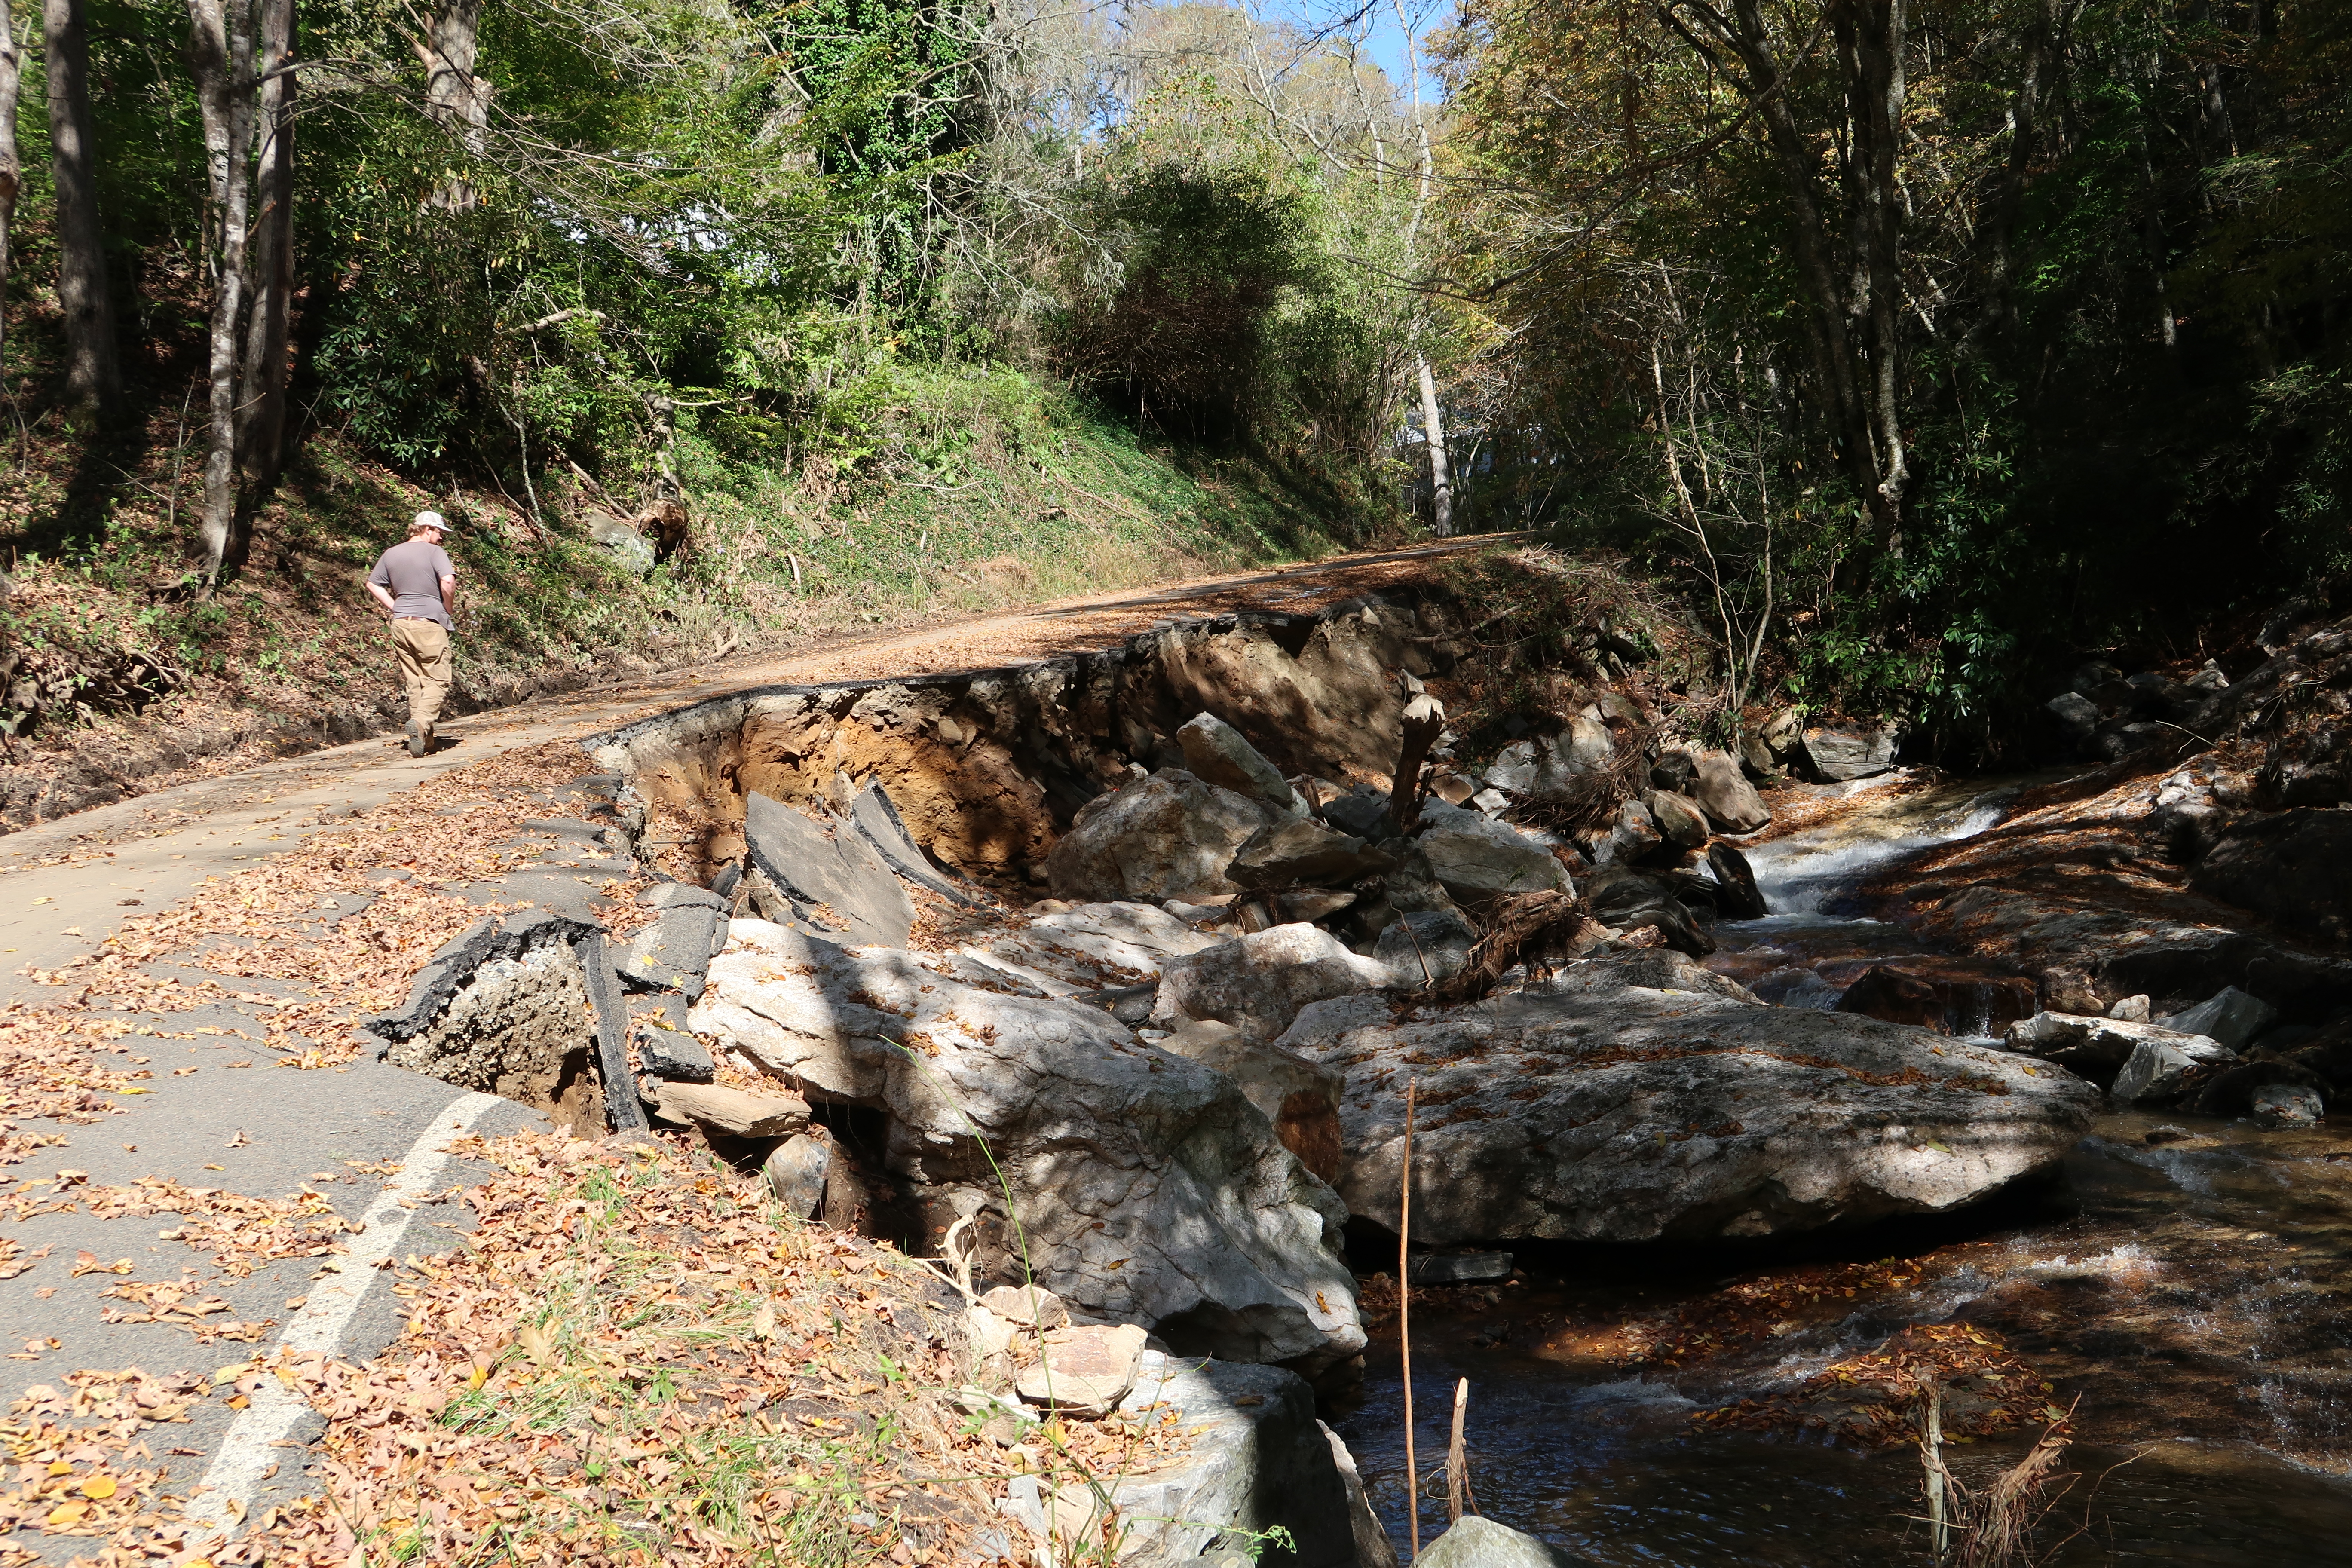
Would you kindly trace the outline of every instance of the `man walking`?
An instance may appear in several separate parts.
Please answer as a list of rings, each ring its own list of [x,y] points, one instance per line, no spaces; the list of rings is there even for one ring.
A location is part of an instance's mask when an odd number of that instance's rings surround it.
[[[366,581],[369,591],[389,617],[410,710],[405,742],[412,756],[424,757],[432,750],[436,723],[452,678],[451,639],[456,585],[454,565],[440,545],[446,529],[441,514],[423,510],[411,522],[406,542],[383,552]]]

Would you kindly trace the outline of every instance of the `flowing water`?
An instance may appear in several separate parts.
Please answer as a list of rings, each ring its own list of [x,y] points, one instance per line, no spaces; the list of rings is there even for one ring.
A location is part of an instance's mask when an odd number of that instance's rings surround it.
[[[2042,1545],[2056,1564],[2338,1564],[2352,1558],[2352,1138],[2332,1127],[2265,1134],[2242,1122],[2105,1114],[2055,1181],[1961,1215],[1770,1251],[1582,1248],[1523,1252],[1511,1285],[1413,1292],[1413,1373],[1423,1542],[1445,1524],[1442,1478],[1455,1381],[1467,1378],[1470,1477],[1482,1511],[1601,1564],[1926,1564],[1916,1448],[1861,1447],[1835,1430],[1703,1431],[1693,1415],[1743,1396],[1772,1395],[1871,1349],[1907,1324],[1960,1324],[2018,1357],[2074,1415],[2073,1484],[2046,1518]],[[1719,928],[1719,966],[1781,1002],[1827,1006],[1867,963],[1921,951],[1901,928],[1859,918],[1846,901],[1858,879],[1921,847],[1984,830],[2020,785],[1888,793],[1854,815],[1750,851],[1774,916]],[[1339,1424],[1401,1552],[1408,1538],[1402,1383],[1393,1314],[1375,1324],[1363,1405]],[[2021,1432],[1950,1449],[1961,1482],[1979,1485],[2022,1456],[2034,1434]]]

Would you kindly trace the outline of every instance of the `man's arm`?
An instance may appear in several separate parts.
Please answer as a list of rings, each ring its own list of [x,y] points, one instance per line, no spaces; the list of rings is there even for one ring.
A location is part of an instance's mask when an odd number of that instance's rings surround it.
[[[370,579],[366,584],[369,593],[379,604],[387,617],[392,616],[396,607],[396,600],[387,589]]]
[[[445,610],[453,624],[455,620],[455,602],[457,581],[454,575],[443,575],[439,581],[439,592]]]

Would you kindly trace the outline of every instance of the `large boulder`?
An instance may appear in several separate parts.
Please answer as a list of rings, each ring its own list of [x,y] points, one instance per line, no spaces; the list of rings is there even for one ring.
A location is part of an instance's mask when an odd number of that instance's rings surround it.
[[[1381,931],[1375,943],[1373,956],[1391,971],[1395,985],[1407,990],[1424,990],[1453,977],[1466,966],[1478,935],[1459,914],[1445,910],[1408,912]]]
[[[1433,801],[1424,804],[1422,817],[1424,826],[1416,842],[1436,879],[1453,898],[1471,901],[1492,899],[1508,893],[1570,889],[1570,879],[1564,867],[1547,846],[1482,813]]]
[[[1170,962],[1162,968],[1154,1017],[1213,1020],[1229,1025],[1256,1038],[1269,1039],[1282,1032],[1308,1003],[1391,985],[1395,979],[1388,964],[1355,952],[1330,932],[1309,924],[1295,922],[1244,935]]]
[[[1718,888],[1717,902],[1719,914],[1731,921],[1764,918],[1769,911],[1748,858],[1736,847],[1719,841],[1707,846],[1706,863]]]
[[[1309,819],[1285,815],[1263,827],[1240,847],[1225,873],[1229,880],[1251,891],[1279,889],[1300,886],[1342,886],[1393,869],[1395,861],[1362,840]]]
[[[1744,834],[1758,830],[1770,822],[1771,814],[1735,758],[1720,751],[1702,750],[1692,752],[1696,771],[1686,795],[1696,803],[1718,832]]]
[[[1160,1047],[1223,1072],[1240,1086],[1245,1097],[1269,1121],[1282,1143],[1312,1173],[1328,1183],[1337,1179],[1342,1148],[1339,1108],[1343,1079],[1333,1069],[1258,1040],[1233,1026],[1215,1021],[1185,1019],[1177,1021]]]
[[[1575,715],[1558,734],[1522,740],[1507,746],[1484,773],[1486,784],[1533,801],[1552,800],[1567,796],[1586,775],[1611,765],[1615,756],[1615,742],[1607,727],[1596,717]]]
[[[1698,804],[1681,793],[1656,788],[1643,799],[1649,815],[1665,843],[1679,850],[1694,849],[1706,843],[1711,833],[1709,822]]]
[[[1201,712],[1180,728],[1177,734],[1188,771],[1206,782],[1282,811],[1304,816],[1308,809],[1277,767],[1262,755],[1239,731],[1210,713]]]
[[[1801,746],[1810,769],[1818,779],[1830,782],[1844,782],[1893,771],[1897,739],[1893,731],[1885,727],[1861,728],[1818,728],[1805,729]]]
[[[1239,848],[1269,822],[1269,809],[1244,796],[1213,785],[1183,770],[1165,769],[1083,805],[1045,860],[1048,880],[1056,898],[1092,900],[1141,900],[1156,902],[1174,899],[1195,902],[1243,890],[1224,875]]]
[[[867,1107],[888,1118],[882,1163],[918,1232],[933,1244],[956,1219],[975,1216],[982,1270],[1009,1282],[1020,1278],[1022,1242],[1034,1281],[1098,1318],[1150,1326],[1180,1352],[1294,1364],[1311,1373],[1353,1357],[1364,1347],[1349,1273],[1338,1250],[1346,1213],[1329,1189],[1302,1166],[1229,1076],[1142,1043],[1105,1010],[1066,1000],[1010,995],[952,980],[904,951],[848,950],[765,921],[737,921],[689,1025],[813,1100]]]
[[[1412,1236],[1434,1247],[1523,1237],[1613,1242],[1749,1237],[1862,1225],[1893,1215],[1949,1211],[2057,1163],[2088,1127],[2100,1098],[2086,1083],[2010,1054],[1864,1017],[1770,1006],[1680,954],[1654,950],[1573,963],[1549,987],[1494,995],[1473,1006],[1392,1015],[1388,996],[1342,998],[1308,1006],[1276,1044],[1347,1071],[1346,1160],[1338,1187],[1354,1214],[1396,1228],[1406,1083],[1418,1080]]]
[[[1628,799],[1621,805],[1607,835],[1594,846],[1593,860],[1599,865],[1629,865],[1648,856],[1664,842],[1660,827],[1643,801]]]
[[[2242,1049],[2278,1020],[2278,1009],[2270,1004],[2234,986],[2230,986],[2196,1006],[2166,1020],[2167,1026],[2184,1033],[2208,1037],[2233,1050]]]
[[[2003,1045],[2010,1050],[2045,1059],[2095,1083],[2108,1085],[2143,1047],[2169,1047],[2185,1059],[2206,1062],[2233,1056],[2210,1037],[2188,1034],[2164,1026],[2093,1016],[2044,1011],[2013,1024],[2003,1036]]]
[[[814,930],[850,944],[904,945],[913,925],[914,909],[905,887],[868,841],[852,828],[831,832],[806,816],[755,791],[746,797],[744,834],[749,862],[792,904],[795,917]]]
[[[1066,995],[1139,985],[1155,981],[1168,961],[1214,946],[1222,938],[1205,934],[1161,908],[1131,900],[1074,905],[1031,913],[1024,926],[960,950],[960,956],[1011,974],[1047,994]]]
[[[1666,946],[1693,957],[1704,957],[1715,952],[1715,943],[1687,904],[1678,898],[1672,884],[1626,867],[1613,865],[1597,868],[1587,883],[1588,908],[1593,918],[1603,925],[1623,932],[1654,927]]]

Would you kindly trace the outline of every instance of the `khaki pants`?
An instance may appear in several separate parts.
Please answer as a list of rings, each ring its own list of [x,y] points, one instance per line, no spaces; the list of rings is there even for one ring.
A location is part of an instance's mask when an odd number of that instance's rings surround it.
[[[453,668],[449,631],[436,621],[404,616],[391,622],[408,702],[410,721],[430,737],[451,683]]]

